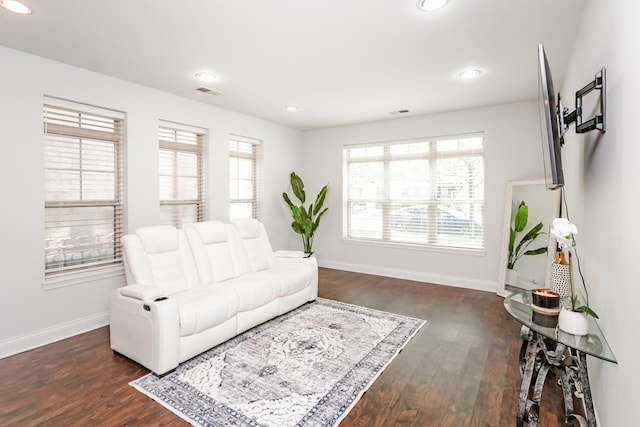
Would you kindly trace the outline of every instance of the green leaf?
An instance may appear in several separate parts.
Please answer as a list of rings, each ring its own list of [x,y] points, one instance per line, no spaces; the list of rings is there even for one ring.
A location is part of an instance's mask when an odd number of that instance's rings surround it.
[[[303,221],[307,220],[309,219],[309,215],[308,215],[307,211],[304,206],[300,206],[299,209],[302,220]]]
[[[525,252],[524,251],[524,255],[535,255],[542,254],[547,252],[547,247],[540,247],[540,248],[533,250],[529,250]]]
[[[510,233],[509,242],[508,253],[509,251],[507,267],[509,269],[513,269],[516,260],[514,250],[514,246],[516,234],[514,229],[510,227]]]
[[[287,193],[285,192],[284,191],[282,195],[283,197],[283,198],[289,207],[293,206],[293,204],[290,199]]]
[[[313,236],[314,227],[314,223],[310,221],[306,221],[303,225],[303,227],[305,231],[305,236],[309,237],[307,238],[312,238]]]
[[[316,218],[316,222],[320,223],[319,222],[321,217],[327,212],[329,208],[326,208],[320,212],[317,216]]]
[[[541,234],[541,230],[543,226],[543,222],[540,222],[530,230],[525,235],[522,239],[522,241],[526,241],[533,240]]]
[[[320,223],[320,219],[329,208],[325,208],[324,210],[319,213],[315,220],[314,225],[314,232],[316,228],[317,229]]]
[[[518,254],[523,246],[524,246],[532,241],[536,238],[541,234],[543,234],[539,231],[541,230],[543,225],[542,222],[539,223],[535,226],[527,233],[525,235],[517,246],[514,253]]]
[[[600,317],[589,307],[585,305],[586,306],[581,306],[575,309],[576,312],[582,312],[588,315],[592,316],[597,319]]]
[[[514,248],[516,233],[514,229],[510,227],[509,249],[509,252],[512,253]]]
[[[528,221],[528,206],[522,201],[517,210],[515,217],[514,223],[514,227],[516,232],[522,232],[526,226]]]
[[[315,215],[319,212],[322,207],[324,203],[328,187],[328,184],[321,189],[316,198],[315,205],[315,209],[314,207],[313,214]]]
[[[291,226],[294,232],[295,232],[298,234],[304,234],[304,231],[302,227],[299,223],[294,220],[291,224]]]
[[[294,205],[291,208],[294,220],[298,223],[302,223],[303,219],[300,210],[300,208]]]
[[[304,190],[304,184],[302,180],[295,172],[291,172],[290,179],[291,186],[295,196],[299,199],[301,203],[305,203],[306,196]]]

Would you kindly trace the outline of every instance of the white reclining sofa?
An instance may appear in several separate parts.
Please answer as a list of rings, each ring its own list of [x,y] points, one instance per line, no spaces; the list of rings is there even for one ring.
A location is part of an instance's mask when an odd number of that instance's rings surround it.
[[[263,225],[254,219],[242,219],[229,224],[213,221],[190,224],[181,229],[170,226],[155,226],[142,228],[122,238],[127,285],[114,291],[111,298],[111,349],[143,365],[158,375],[166,374],[183,362],[253,327],[317,298],[318,270],[316,259],[293,256],[291,252],[279,252],[287,256],[279,257],[273,252]]]

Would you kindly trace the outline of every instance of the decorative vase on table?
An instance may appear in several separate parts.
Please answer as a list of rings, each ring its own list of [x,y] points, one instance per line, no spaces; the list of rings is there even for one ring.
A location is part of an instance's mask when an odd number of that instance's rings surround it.
[[[558,294],[563,298],[569,297],[571,294],[571,270],[569,262],[567,261],[563,251],[558,248],[555,258],[551,266],[551,278],[550,289]]]
[[[518,276],[518,271],[516,270],[510,269],[506,269],[505,281],[506,285],[517,286]]]

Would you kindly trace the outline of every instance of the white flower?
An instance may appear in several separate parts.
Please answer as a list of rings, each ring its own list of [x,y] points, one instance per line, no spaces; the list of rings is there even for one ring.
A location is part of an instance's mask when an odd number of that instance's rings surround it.
[[[577,227],[572,223],[571,223],[565,218],[557,218],[552,221],[552,226],[550,232],[556,239],[559,245],[563,249],[569,249],[574,246],[575,246],[575,242],[573,238],[573,235],[578,233]]]

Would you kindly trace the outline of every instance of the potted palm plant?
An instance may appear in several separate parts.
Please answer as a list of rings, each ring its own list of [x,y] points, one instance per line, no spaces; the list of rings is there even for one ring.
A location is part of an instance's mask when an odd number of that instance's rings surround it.
[[[290,184],[294,195],[300,201],[300,205],[294,205],[286,191],[281,194],[291,211],[293,219],[291,226],[294,232],[301,235],[305,254],[309,257],[313,252],[312,248],[314,235],[320,223],[320,219],[328,209],[323,207],[328,187],[328,184],[323,187],[318,194],[314,203],[310,204],[308,208],[305,208],[306,195],[304,189],[304,182],[295,172],[291,172],[290,177]]]
[[[515,263],[524,255],[536,255],[548,252],[546,246],[535,249],[527,249],[537,237],[545,233],[541,231],[543,226],[541,221],[524,234],[516,245],[516,237],[521,233],[523,233],[528,223],[528,207],[523,200],[516,211],[513,225],[510,229],[510,233],[508,250],[507,271],[507,276],[506,283],[515,285],[517,280],[517,271],[514,270]]]

